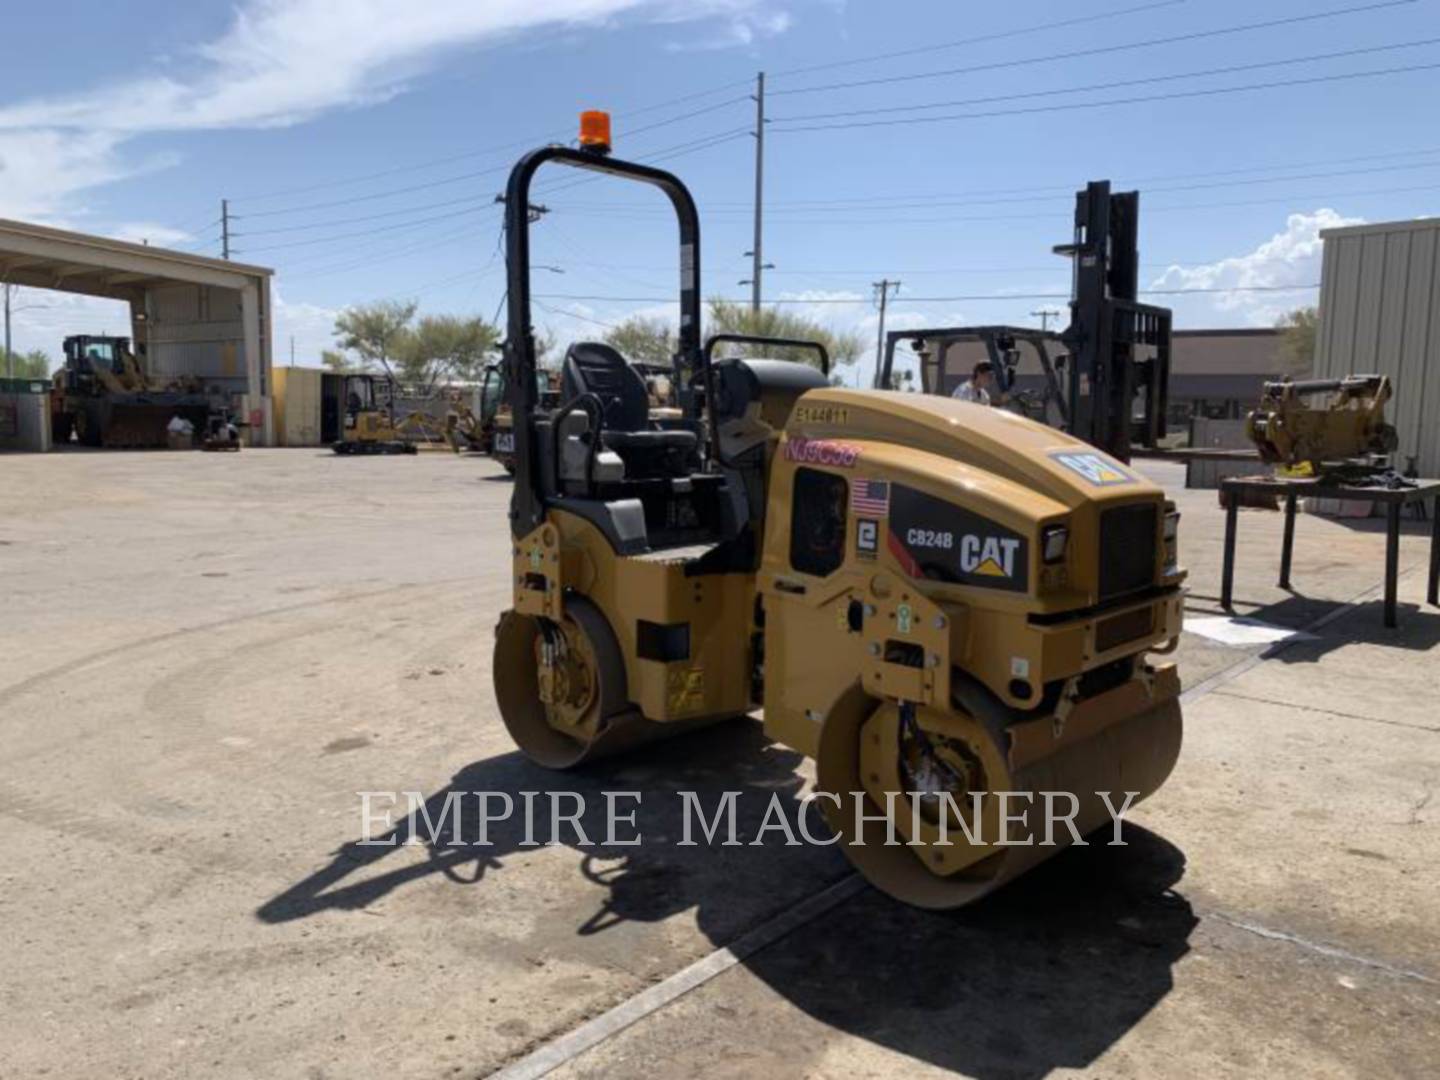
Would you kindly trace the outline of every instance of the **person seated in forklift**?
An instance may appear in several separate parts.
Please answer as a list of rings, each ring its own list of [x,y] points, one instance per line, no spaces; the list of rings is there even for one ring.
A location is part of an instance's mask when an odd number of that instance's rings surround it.
[[[983,405],[991,405],[993,393],[996,387],[993,365],[987,360],[981,360],[974,365],[971,378],[958,386],[951,396],[956,399]]]
[[[959,907],[999,887],[1157,790],[1173,769],[1182,735],[1176,666],[1163,660],[1181,634],[1184,572],[1178,566],[1178,517],[1159,487],[1091,444],[1008,411],[930,395],[830,387],[822,344],[725,335],[702,339],[700,217],[685,183],[668,171],[611,157],[608,115],[584,114],[579,147],[546,146],[524,155],[511,171],[506,194],[507,291],[506,387],[515,433],[515,481],[511,505],[512,604],[498,619],[492,667],[499,713],[519,748],[540,765],[560,770],[715,722],[761,712],[766,734],[816,759],[815,797],[848,858],[880,889],[920,907]],[[561,405],[542,409],[537,393],[528,214],[532,179],[549,164],[651,185],[667,197],[679,223],[679,330],[672,377],[681,416],[662,424],[651,416],[644,379],[612,345],[577,341],[565,354]],[[720,344],[812,350],[818,362],[715,356]],[[1051,800],[1063,811],[1053,836],[1044,827]]]

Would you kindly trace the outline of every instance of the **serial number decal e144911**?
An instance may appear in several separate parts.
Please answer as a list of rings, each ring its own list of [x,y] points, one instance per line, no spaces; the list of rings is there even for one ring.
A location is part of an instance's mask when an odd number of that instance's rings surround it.
[[[800,404],[795,407],[794,418],[799,423],[811,423],[845,425],[849,423],[848,408],[834,405],[816,405]]]

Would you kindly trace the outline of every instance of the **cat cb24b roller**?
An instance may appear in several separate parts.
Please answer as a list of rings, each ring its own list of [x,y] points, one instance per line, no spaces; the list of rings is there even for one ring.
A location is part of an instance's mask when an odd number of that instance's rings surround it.
[[[916,394],[832,388],[819,369],[791,361],[714,357],[718,338],[702,346],[698,211],[685,185],[670,172],[610,157],[607,118],[586,114],[580,147],[547,146],[525,155],[511,171],[506,199],[508,275],[507,390],[516,420],[516,477],[511,510],[515,598],[495,629],[495,689],[503,720],[522,751],[545,767],[564,768],[725,718],[762,710],[766,734],[815,758],[821,803],[849,858],[876,886],[909,903],[936,908],[965,905],[1058,850],[1039,843],[1040,813],[1001,823],[1001,793],[1073,792],[1080,835],[1112,821],[1098,793],[1151,795],[1172,771],[1182,736],[1177,672],[1148,654],[1168,651],[1180,635],[1183,573],[1176,566],[1176,523],[1161,490],[1105,454],[1069,436],[1006,411]],[[565,354],[561,407],[537,409],[526,210],[532,179],[545,164],[576,168],[652,185],[667,196],[679,223],[680,319],[675,376],[683,417],[662,429],[649,418],[642,380],[609,345],[577,342]],[[887,808],[900,845],[885,845]],[[856,824],[856,793],[868,820]]]

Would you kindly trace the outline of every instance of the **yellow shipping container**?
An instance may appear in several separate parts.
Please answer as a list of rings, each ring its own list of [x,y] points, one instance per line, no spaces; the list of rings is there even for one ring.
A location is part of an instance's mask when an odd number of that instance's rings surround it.
[[[274,404],[274,417],[277,446],[319,446],[321,431],[321,408],[323,369],[281,366],[273,368]]]

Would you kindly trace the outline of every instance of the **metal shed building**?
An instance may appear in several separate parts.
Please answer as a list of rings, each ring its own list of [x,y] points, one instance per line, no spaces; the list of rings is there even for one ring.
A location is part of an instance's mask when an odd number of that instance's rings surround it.
[[[195,375],[233,395],[237,410],[250,423],[249,442],[263,446],[272,443],[271,384],[270,269],[98,236],[0,218],[0,282],[128,301],[130,312],[130,337],[151,375]]]
[[[1316,376],[1329,378],[1355,373],[1389,374],[1396,394],[1387,412],[1399,435],[1399,465],[1414,456],[1421,475],[1440,476],[1440,333],[1440,218],[1361,226],[1323,231],[1324,258],[1315,368]]]

